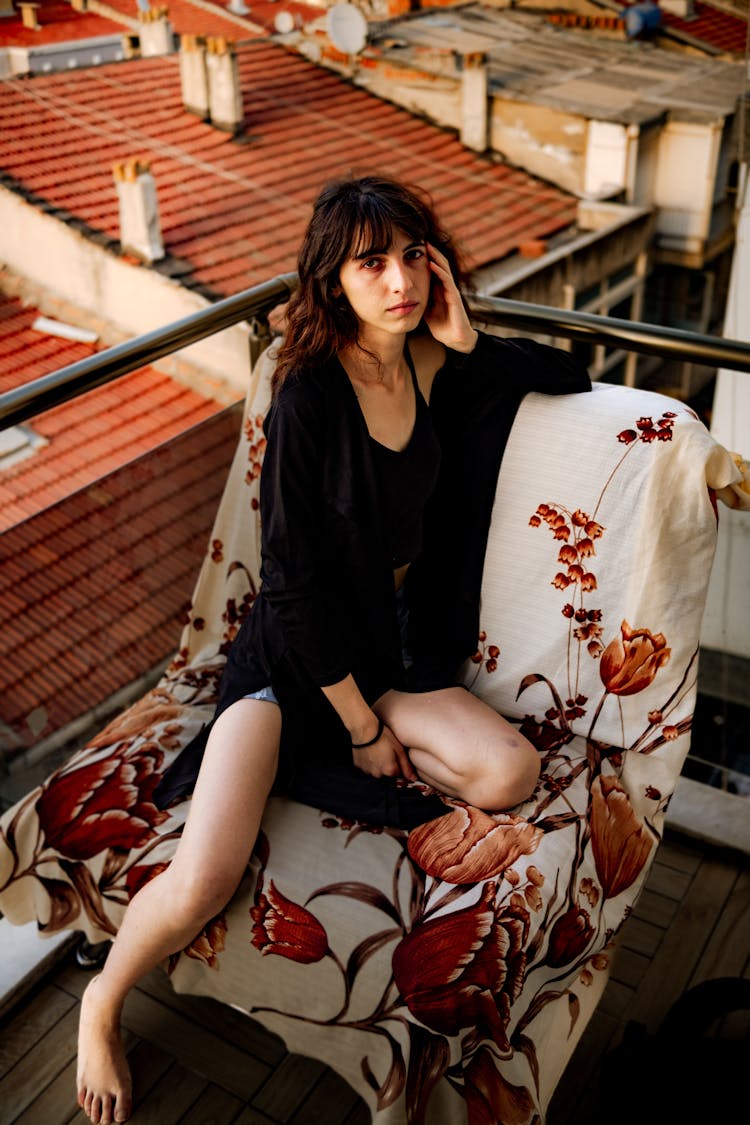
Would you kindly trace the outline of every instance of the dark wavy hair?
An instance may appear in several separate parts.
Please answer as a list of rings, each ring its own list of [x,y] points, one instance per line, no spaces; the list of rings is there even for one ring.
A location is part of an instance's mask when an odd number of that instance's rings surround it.
[[[271,386],[276,393],[292,370],[302,375],[326,362],[345,346],[358,342],[359,322],[344,293],[334,296],[333,291],[338,285],[340,268],[345,260],[364,251],[384,252],[391,244],[395,228],[416,242],[430,242],[446,256],[459,287],[466,279],[454,242],[437,221],[431,201],[422,190],[386,177],[369,175],[339,179],[326,185],[317,198],[298,256],[299,285],[288,303],[286,334],[279,351]]]

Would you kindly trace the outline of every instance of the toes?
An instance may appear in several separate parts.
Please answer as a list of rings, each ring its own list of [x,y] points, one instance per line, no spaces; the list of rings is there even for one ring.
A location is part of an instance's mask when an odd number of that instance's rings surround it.
[[[118,1099],[114,1120],[119,1125],[119,1123],[127,1122],[130,1119],[131,1105],[129,1101],[124,1101],[122,1102]]]

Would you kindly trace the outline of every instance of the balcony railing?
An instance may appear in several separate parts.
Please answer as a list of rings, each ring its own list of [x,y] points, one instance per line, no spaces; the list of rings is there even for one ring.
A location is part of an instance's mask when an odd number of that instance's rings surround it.
[[[242,321],[249,321],[259,343],[268,338],[267,313],[290,297],[296,282],[296,274],[289,273],[220,301],[185,318],[112,347],[0,396],[0,429],[22,423],[37,414]],[[750,343],[588,313],[563,310],[501,298],[468,296],[471,311],[484,322],[534,333],[614,347],[670,359],[750,373]]]
[[[11,803],[55,764],[155,681],[175,647],[230,462],[242,413],[235,405],[68,498],[0,534],[4,572],[15,572],[16,618],[0,605],[0,646],[7,684],[0,673],[0,807]],[[292,295],[297,276],[287,273],[166,326],[110,348],[0,396],[0,431],[19,424],[238,323],[248,322],[251,359],[270,339],[268,314]],[[609,317],[469,295],[469,304],[478,321],[522,332],[633,351],[672,360],[750,373],[750,344]],[[728,727],[722,729],[709,756],[701,746],[692,754],[696,779],[725,786]],[[38,632],[19,643],[19,624],[24,635],[37,621]]]

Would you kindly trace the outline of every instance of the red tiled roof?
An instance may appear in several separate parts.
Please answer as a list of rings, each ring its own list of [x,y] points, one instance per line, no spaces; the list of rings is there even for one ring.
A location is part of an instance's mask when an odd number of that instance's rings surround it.
[[[432,194],[442,219],[462,244],[472,269],[500,259],[529,239],[547,237],[575,221],[576,198],[517,169],[467,150],[454,135],[370,94],[272,42],[260,39],[237,47],[247,135],[236,140],[182,109],[178,57],[143,59],[24,80],[9,79],[0,86],[0,165],[6,184],[109,237],[114,248],[119,237],[117,202],[111,163],[138,156],[149,159],[156,183],[166,253],[190,268],[182,280],[213,295],[227,295],[291,269],[314,196],[324,181],[347,171],[380,170],[420,184]]]
[[[68,0],[36,0],[39,30],[35,31],[24,27],[20,10],[0,20],[0,48],[9,46],[36,47],[76,41],[102,36],[118,35],[137,27],[139,10],[136,0],[103,0],[97,11],[76,12]],[[254,0],[246,16],[238,16],[229,10],[229,0],[213,3],[208,0],[170,0],[167,6],[170,24],[177,35],[215,36],[237,41],[273,33],[274,22],[280,11],[286,11],[303,23],[320,16],[325,12],[323,8],[293,0],[282,4],[275,0]]]
[[[48,443],[30,456],[4,469],[0,461],[0,532],[28,518],[131,461],[222,409],[221,405],[149,366],[37,416],[30,427]],[[84,358],[98,350],[94,345],[68,341],[32,328],[38,311],[0,293],[0,394]]]
[[[11,754],[31,745],[96,707],[124,686],[171,656],[177,646],[237,438],[240,412],[227,409],[141,458],[3,532],[0,577],[0,632],[4,655],[0,663],[0,695],[4,740]]]
[[[207,2],[196,4],[188,0],[170,0],[166,5],[168,12],[168,18],[174,32],[179,35],[185,34],[221,36],[230,39],[248,38],[258,34],[258,23],[251,12],[245,18],[232,18],[232,13],[225,15],[226,4],[214,4]],[[136,0],[103,0],[113,13],[118,12],[129,21],[137,20],[139,11]]]
[[[444,223],[458,235],[474,268],[500,258],[528,239],[545,237],[575,220],[576,199],[521,172],[467,151],[454,136],[356,88],[277,45],[259,39],[238,49],[246,116],[246,136],[235,140],[183,110],[177,57],[147,59],[3,83],[0,87],[0,181],[48,210],[118,243],[118,211],[111,164],[135,156],[147,156],[156,177],[163,234],[168,255],[188,268],[187,282],[220,297],[292,269],[313,196],[325,180],[342,172],[378,169],[419,183],[432,193]],[[153,370],[144,370],[34,420],[34,429],[50,438],[50,445],[0,474],[0,511],[6,520],[0,583],[0,638],[12,645],[13,659],[0,661],[1,716],[26,746],[34,741],[25,720],[32,709],[47,716],[43,735],[60,728],[174,650],[224,480],[206,448],[185,445],[222,428],[222,413],[144,458],[143,452],[218,408]],[[91,349],[84,345],[37,339],[30,326],[36,313],[7,298],[1,305],[0,390],[75,360]],[[235,443],[224,435],[215,441],[216,456],[225,465]],[[215,481],[210,498],[196,503],[196,481]],[[104,419],[108,441],[99,442]]]
[[[39,5],[37,12],[39,30],[28,29],[23,26],[20,8],[12,14],[0,19],[0,48],[11,46],[26,47],[38,47],[96,37],[119,35],[123,30],[122,24],[90,11],[81,12],[74,10],[66,0],[35,0]]]
[[[747,19],[698,0],[694,0],[694,16],[690,18],[682,18],[662,7],[662,27],[669,29],[696,40],[702,41],[727,53],[744,54],[747,45],[748,23]],[[631,0],[623,0],[619,7],[624,8],[632,6]]]
[[[730,53],[743,54],[747,46],[748,23],[747,19],[704,3],[699,0],[694,1],[694,19],[683,19],[668,11],[663,11],[664,25]]]

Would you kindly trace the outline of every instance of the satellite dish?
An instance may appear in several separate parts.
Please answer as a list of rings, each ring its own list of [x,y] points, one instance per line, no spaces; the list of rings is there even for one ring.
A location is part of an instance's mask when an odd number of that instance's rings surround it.
[[[328,33],[335,46],[344,53],[351,55],[358,54],[365,45],[367,38],[367,23],[362,13],[354,4],[341,2],[334,5],[328,12]]]
[[[287,34],[294,30],[295,26],[295,17],[288,11],[285,10],[278,13],[274,19],[274,27],[277,32],[281,34]]]

